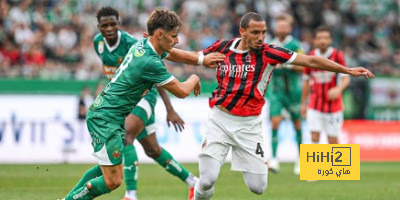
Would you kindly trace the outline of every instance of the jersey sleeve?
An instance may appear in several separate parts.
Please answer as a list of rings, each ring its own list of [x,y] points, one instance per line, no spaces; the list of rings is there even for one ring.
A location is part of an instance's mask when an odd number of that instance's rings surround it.
[[[93,39],[93,46],[95,51],[98,56],[101,56],[99,55],[98,46],[98,38],[97,40],[98,36],[97,34]]]
[[[221,50],[224,44],[225,45],[226,45],[226,41],[222,40],[219,40],[215,42],[210,46],[203,50],[202,51],[203,54],[206,55],[210,53],[217,52]]]
[[[169,73],[164,65],[160,60],[156,59],[153,59],[147,63],[141,75],[142,78],[146,80],[154,83],[158,86],[162,86],[170,82],[174,79],[173,75]]]
[[[285,48],[276,46],[277,45],[270,45],[266,46],[265,56],[271,60],[270,64],[272,65],[281,64],[290,64],[294,61],[297,56],[297,53]]]
[[[131,49],[129,48],[134,44],[138,42],[138,40],[134,37],[131,35],[127,33],[125,33],[129,36],[127,38],[126,36],[126,41],[127,49]]]

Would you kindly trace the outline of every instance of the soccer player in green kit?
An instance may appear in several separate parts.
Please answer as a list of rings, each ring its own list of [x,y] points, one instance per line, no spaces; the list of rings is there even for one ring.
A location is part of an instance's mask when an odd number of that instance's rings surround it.
[[[98,159],[99,165],[89,169],[78,183],[65,199],[91,199],[116,189],[121,183],[123,175],[122,156],[126,130],[127,144],[132,144],[133,140],[140,132],[131,130],[140,130],[144,128],[136,123],[141,116],[139,111],[138,117],[134,111],[142,101],[142,97],[147,98],[154,84],[167,90],[179,98],[183,98],[189,95],[192,90],[196,96],[200,93],[201,87],[198,76],[192,74],[183,84],[174,78],[166,69],[161,59],[166,57],[175,62],[184,62],[190,64],[199,64],[204,60],[204,65],[210,66],[217,61],[221,61],[225,56],[216,54],[205,58],[197,54],[171,48],[178,42],[178,33],[182,24],[176,14],[170,11],[157,9],[153,11],[147,23],[149,38],[135,43],[130,49],[110,82],[96,99],[89,110],[87,117],[87,126],[92,138],[92,145],[94,149],[94,156]],[[117,34],[119,34],[116,48],[107,48],[115,51],[127,38],[127,34],[118,29],[118,15],[110,15],[98,15],[99,21],[99,28],[107,41]],[[170,171],[179,177],[177,170],[185,171],[168,153],[163,160],[155,158],[163,167],[173,167],[177,171]],[[104,60],[102,53],[106,50],[97,47],[97,51]],[[190,176],[186,169],[186,178]],[[109,24],[102,27],[103,23]],[[122,38],[124,33],[126,37]]]
[[[297,141],[299,149],[302,140],[300,107],[301,91],[300,72],[302,72],[302,67],[289,64],[290,65],[283,65],[277,66],[273,73],[269,87],[270,87],[267,91],[267,98],[269,99],[270,107],[270,115],[272,127],[272,159],[268,162],[270,171],[277,172],[279,171],[279,162],[277,158],[278,138],[278,129],[282,119],[282,111],[285,109],[289,113],[295,128]],[[276,18],[275,33],[275,38],[269,43],[280,46],[298,53],[302,53],[300,42],[291,35],[293,19],[290,15],[281,15]],[[294,171],[295,174],[300,174],[300,166],[298,160],[295,164]]]

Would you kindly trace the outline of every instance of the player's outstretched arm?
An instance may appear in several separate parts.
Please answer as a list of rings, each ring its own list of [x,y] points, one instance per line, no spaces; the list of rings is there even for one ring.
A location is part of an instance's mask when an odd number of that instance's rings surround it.
[[[184,128],[184,122],[179,115],[174,109],[172,105],[169,97],[166,91],[162,87],[158,87],[157,85],[158,94],[159,93],[163,101],[167,111],[167,121],[168,127],[170,127],[170,123],[172,123],[176,131],[178,131],[178,130],[182,132],[182,131]]]
[[[200,78],[196,75],[192,74],[186,81],[182,82],[181,82],[176,79],[174,79],[170,82],[162,86],[163,88],[167,90],[175,96],[179,98],[183,98],[187,97],[193,90],[195,96],[199,96],[201,89]]]
[[[301,54],[297,54],[297,56],[293,62],[293,64],[298,65],[319,69],[342,73],[349,74],[353,76],[364,76],[368,79],[369,78],[373,78],[375,77],[369,70],[362,67],[358,67],[352,68],[345,67],[330,60],[319,56],[312,56]]]
[[[223,61],[225,57],[225,55],[220,53],[213,53],[207,54],[205,57],[202,53],[198,52],[192,52],[173,48],[170,52],[168,56],[165,58],[173,62],[178,62],[193,65],[203,65],[210,68],[215,68],[218,66],[217,63]]]

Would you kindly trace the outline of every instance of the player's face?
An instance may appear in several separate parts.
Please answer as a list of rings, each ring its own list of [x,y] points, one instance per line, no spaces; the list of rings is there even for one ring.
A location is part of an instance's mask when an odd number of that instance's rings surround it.
[[[285,37],[291,33],[292,29],[290,23],[284,20],[281,20],[277,21],[275,29],[275,33],[276,37]]]
[[[106,38],[107,42],[109,43],[113,43],[117,41],[118,37],[119,22],[116,16],[102,16],[98,22],[98,28],[100,31],[103,37]]]
[[[160,45],[164,51],[169,52],[170,52],[173,47],[179,42],[178,37],[179,29],[177,28],[173,30],[168,32],[163,30],[162,29],[159,37],[160,43]]]
[[[258,21],[250,20],[249,25],[250,26],[244,29],[241,28],[240,31],[243,40],[246,42],[247,48],[255,49],[259,49],[263,46],[265,37],[266,37],[266,32],[267,30],[265,21]]]
[[[316,48],[318,48],[322,50],[325,50],[331,45],[331,41],[332,42],[330,33],[327,31],[320,31],[322,32],[317,32],[315,36],[315,40],[314,41]]]

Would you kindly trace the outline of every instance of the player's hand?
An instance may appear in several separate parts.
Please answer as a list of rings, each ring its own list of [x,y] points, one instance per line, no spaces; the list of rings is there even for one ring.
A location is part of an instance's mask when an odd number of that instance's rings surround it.
[[[369,78],[373,78],[375,77],[372,72],[369,71],[369,70],[362,67],[358,67],[354,68],[348,68],[348,74],[352,75],[353,76],[364,76],[368,79]]]
[[[306,116],[307,106],[305,104],[301,104],[300,111],[301,115],[305,120]]]
[[[177,132],[178,132],[178,129],[181,133],[184,128],[184,122],[180,117],[175,111],[176,110],[171,109],[170,111],[167,111],[167,123],[169,128],[171,122],[172,124]]]
[[[218,62],[222,62],[225,58],[225,54],[223,54],[215,52],[216,53],[212,53],[205,55],[203,63],[203,65],[210,68],[214,68],[218,67]]]
[[[148,36],[149,36],[147,32],[143,32],[142,34],[143,38],[148,38]]]
[[[198,96],[201,92],[201,84],[200,80],[199,80],[196,85],[193,92],[195,96]]]
[[[329,89],[327,95],[327,97],[329,100],[333,100],[338,98],[341,93],[342,92],[340,88],[336,87],[332,87],[334,88]]]

